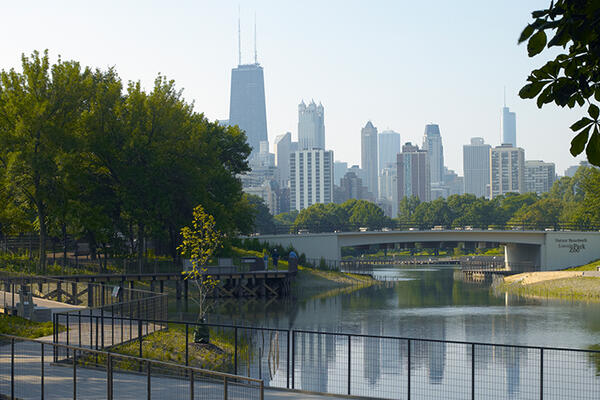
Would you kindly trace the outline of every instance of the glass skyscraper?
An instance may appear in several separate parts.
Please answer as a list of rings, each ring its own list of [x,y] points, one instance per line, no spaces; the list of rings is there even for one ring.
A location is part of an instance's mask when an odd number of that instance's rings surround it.
[[[518,146],[517,145],[516,138],[516,112],[510,112],[509,107],[504,106],[502,110],[502,144],[510,144],[514,147]]]
[[[429,159],[431,184],[432,183],[440,184],[439,183],[443,182],[444,170],[443,146],[439,126],[436,124],[426,124],[423,140],[423,144],[422,149],[427,151]]]
[[[268,140],[267,134],[266,113],[263,69],[258,63],[241,65],[232,69],[229,122],[230,125],[238,125],[240,129],[244,130],[246,134],[248,142],[252,148],[252,157],[259,153],[260,146],[260,142]]]

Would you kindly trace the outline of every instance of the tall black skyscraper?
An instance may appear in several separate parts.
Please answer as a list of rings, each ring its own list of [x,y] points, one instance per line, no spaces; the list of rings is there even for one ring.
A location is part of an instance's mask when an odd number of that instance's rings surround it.
[[[253,64],[242,64],[241,59],[241,48],[239,52],[239,63],[238,68],[232,68],[229,121],[229,125],[237,125],[246,132],[248,142],[253,150],[252,155],[258,154],[260,147],[260,142],[268,140],[267,134],[266,115],[263,69],[257,61],[256,50],[256,26],[255,28],[255,55]]]

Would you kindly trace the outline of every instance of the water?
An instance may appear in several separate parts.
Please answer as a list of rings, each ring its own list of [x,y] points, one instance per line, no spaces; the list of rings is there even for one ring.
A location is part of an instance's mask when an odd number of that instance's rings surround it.
[[[446,267],[409,268],[383,267],[374,270],[375,277],[385,280],[383,284],[327,292],[312,290],[299,294],[298,298],[272,301],[230,300],[217,304],[209,321],[278,328],[487,343],[588,349],[600,343],[600,305],[566,301],[536,300],[494,295],[487,285],[469,283],[454,279],[454,269]],[[346,394],[350,376],[352,394],[388,398],[407,398],[408,378],[407,370],[410,364],[411,394],[416,398],[470,398],[472,389],[472,365],[475,365],[475,392],[478,398],[539,398],[541,355],[539,349],[519,349],[494,346],[412,341],[409,356],[407,340],[379,338],[353,338],[349,345],[347,336],[298,333],[295,338],[295,367],[293,373],[287,370],[286,345],[287,334],[253,336],[251,355],[239,361],[244,374],[265,379],[266,385],[286,387],[292,374],[297,389]],[[591,354],[544,351],[544,393],[551,398],[600,398],[600,361]]]

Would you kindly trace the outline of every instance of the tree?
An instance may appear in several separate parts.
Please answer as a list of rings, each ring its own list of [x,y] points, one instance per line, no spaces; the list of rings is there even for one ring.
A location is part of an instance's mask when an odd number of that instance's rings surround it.
[[[597,104],[600,100],[600,17],[600,3],[596,0],[553,0],[548,8],[532,12],[533,21],[522,32],[518,40],[519,44],[527,41],[528,56],[533,57],[540,53],[546,48],[559,47],[563,49],[555,58],[531,73],[527,79],[528,83],[519,91],[520,97],[526,99],[537,98],[537,105],[540,109],[544,105],[552,102],[561,107],[587,106],[588,115],[571,125],[570,129],[578,134],[572,139],[570,151],[574,157],[585,151],[590,163],[600,166],[600,109]]]
[[[271,234],[275,233],[275,224],[273,216],[270,213],[268,208],[263,199],[257,196],[253,195],[247,195],[248,202],[252,206],[253,210],[254,218],[254,231],[263,234]]]
[[[178,248],[183,256],[188,257],[191,262],[191,270],[182,272],[187,280],[191,280],[196,286],[198,293],[198,297],[194,299],[198,306],[198,320],[203,322],[207,311],[207,305],[206,300],[208,295],[218,283],[212,276],[208,275],[206,266],[221,243],[221,235],[219,231],[215,229],[216,223],[212,215],[206,213],[201,205],[197,205],[193,211],[192,227],[185,227],[181,228],[182,243]],[[195,341],[202,341],[196,340],[196,336],[206,336],[206,330],[204,328],[203,335],[195,332]]]
[[[63,186],[61,165],[67,153],[74,151],[72,138],[78,127],[78,117],[84,106],[90,74],[88,69],[83,70],[78,63],[73,61],[65,62],[59,59],[57,63],[51,66],[47,51],[42,56],[36,51],[30,57],[22,56],[22,74],[13,70],[0,72],[0,166],[5,170],[5,178],[4,182],[14,201],[32,210],[36,216],[35,226],[39,232],[39,269],[44,270],[46,263],[46,247],[49,217],[54,213],[52,206],[58,192]]]
[[[530,205],[524,206],[515,213],[512,218],[508,221],[509,225],[517,226],[521,226],[527,229],[535,229],[542,230],[546,228],[553,228],[558,229],[559,222],[563,204],[560,200],[549,197],[545,197]]]

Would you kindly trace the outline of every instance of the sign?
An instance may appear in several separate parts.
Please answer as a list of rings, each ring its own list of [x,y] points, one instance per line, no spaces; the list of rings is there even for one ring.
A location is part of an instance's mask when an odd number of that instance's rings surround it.
[[[116,297],[115,298],[119,296],[119,294],[121,287],[119,286],[115,286],[113,289],[112,293],[112,297]]]
[[[587,238],[573,239],[572,238],[566,239],[562,239],[556,238],[555,241],[559,248],[569,249],[568,250],[569,253],[578,253],[586,249],[586,245],[588,240]]]

